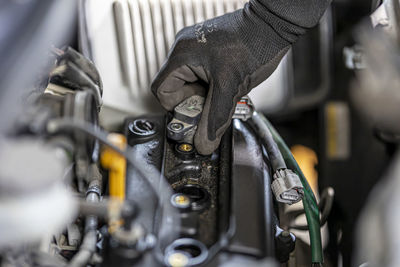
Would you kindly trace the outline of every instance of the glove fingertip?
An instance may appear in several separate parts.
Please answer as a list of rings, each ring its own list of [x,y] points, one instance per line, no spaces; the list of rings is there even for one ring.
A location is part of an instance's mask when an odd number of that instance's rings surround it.
[[[214,142],[210,141],[205,137],[200,135],[196,135],[194,140],[194,144],[198,153],[202,155],[209,155],[213,153],[217,147],[219,145],[215,145]]]
[[[150,86],[152,93],[156,96],[159,88],[163,82],[168,76],[165,72],[167,70],[164,68],[162,68],[155,76],[152,81]]]
[[[207,133],[207,129],[199,128],[196,132],[194,139],[194,144],[196,149],[199,154],[204,155],[209,155],[213,153],[217,148],[218,147],[220,142],[220,138],[217,137],[215,140],[209,140],[208,137]]]

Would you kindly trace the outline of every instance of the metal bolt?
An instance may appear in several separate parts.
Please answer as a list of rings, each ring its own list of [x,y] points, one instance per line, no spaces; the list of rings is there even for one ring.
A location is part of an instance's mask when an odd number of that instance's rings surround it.
[[[187,208],[189,207],[191,203],[190,199],[187,195],[180,193],[176,193],[178,194],[174,194],[171,198],[172,205],[178,208]]]
[[[189,152],[193,151],[193,146],[191,144],[183,143],[184,144],[180,144],[178,147],[178,150],[182,152]]]
[[[184,128],[183,124],[179,123],[171,123],[170,125],[170,129],[174,131],[180,131]]]
[[[175,252],[170,255],[169,254],[168,260],[168,264],[173,267],[180,267],[187,266],[189,262],[189,257],[183,253],[179,252]]]

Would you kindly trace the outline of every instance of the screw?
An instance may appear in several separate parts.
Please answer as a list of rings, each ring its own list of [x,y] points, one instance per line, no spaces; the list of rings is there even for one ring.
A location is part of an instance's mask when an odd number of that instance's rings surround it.
[[[183,128],[184,127],[183,124],[179,123],[171,123],[170,125],[170,129],[174,131],[181,131]]]

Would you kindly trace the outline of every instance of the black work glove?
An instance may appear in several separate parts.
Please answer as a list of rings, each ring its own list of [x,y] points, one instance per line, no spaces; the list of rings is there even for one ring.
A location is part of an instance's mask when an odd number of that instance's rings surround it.
[[[178,104],[195,93],[206,96],[204,108],[194,140],[197,151],[202,154],[210,154],[218,147],[221,137],[230,124],[235,107],[238,100],[263,81],[273,72],[293,42],[308,29],[316,25],[329,4],[331,0],[250,0],[243,9],[183,29],[177,34],[175,43],[169,53],[168,58],[152,84],[152,90],[164,108],[170,111]]]

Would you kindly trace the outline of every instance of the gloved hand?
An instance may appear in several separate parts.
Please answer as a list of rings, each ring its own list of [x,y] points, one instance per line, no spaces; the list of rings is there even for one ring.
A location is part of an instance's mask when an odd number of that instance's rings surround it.
[[[204,108],[194,140],[195,146],[198,152],[205,155],[210,154],[218,147],[223,134],[230,124],[235,107],[238,100],[263,81],[272,73],[293,42],[308,29],[316,25],[331,0],[250,0],[243,9],[183,29],[177,34],[175,43],[169,53],[167,60],[153,82],[152,90],[164,108],[170,111],[183,100],[195,94],[206,96]]]

